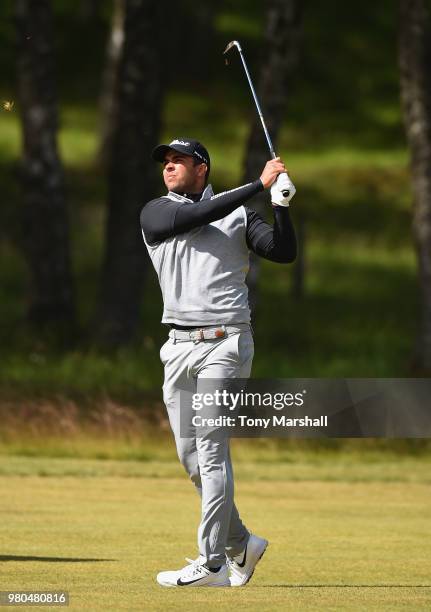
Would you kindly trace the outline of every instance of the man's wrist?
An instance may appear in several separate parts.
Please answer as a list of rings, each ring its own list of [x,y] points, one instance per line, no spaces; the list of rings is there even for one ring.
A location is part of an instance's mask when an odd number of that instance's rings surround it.
[[[275,202],[271,202],[273,209],[276,209],[281,210],[289,208],[289,203],[284,204],[280,204]]]

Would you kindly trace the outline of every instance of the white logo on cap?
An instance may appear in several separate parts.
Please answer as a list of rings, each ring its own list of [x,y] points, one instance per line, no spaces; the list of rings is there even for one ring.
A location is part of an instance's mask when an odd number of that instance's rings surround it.
[[[169,144],[171,145],[173,145],[178,144],[176,145],[190,146],[190,143],[188,142],[183,141],[176,139]]]
[[[201,159],[204,160],[205,163],[207,163],[207,162],[206,158],[199,153],[196,150],[192,153]]]

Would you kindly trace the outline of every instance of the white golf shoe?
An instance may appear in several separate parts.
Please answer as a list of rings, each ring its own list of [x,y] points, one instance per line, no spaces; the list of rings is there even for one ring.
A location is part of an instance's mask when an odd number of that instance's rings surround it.
[[[231,587],[237,587],[246,585],[253,575],[256,565],[263,555],[268,545],[268,541],[251,533],[246,547],[244,551],[238,555],[232,558],[227,557],[227,562],[230,574],[230,581]]]
[[[168,571],[160,572],[157,576],[157,581],[161,586],[168,587],[229,587],[230,585],[228,569],[225,563],[215,572],[211,571],[206,565],[200,563],[199,559],[193,560],[186,558],[189,564],[180,570],[176,571]]]

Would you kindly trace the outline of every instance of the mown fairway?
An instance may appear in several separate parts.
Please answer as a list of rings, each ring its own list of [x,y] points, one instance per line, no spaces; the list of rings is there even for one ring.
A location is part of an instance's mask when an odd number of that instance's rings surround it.
[[[353,464],[344,471],[335,459],[333,478],[328,465],[305,465],[268,464],[267,480],[265,465],[256,466],[248,463],[237,464],[237,502],[247,525],[270,540],[270,546],[251,583],[244,589],[163,589],[155,583],[158,570],[182,567],[185,556],[197,557],[195,542],[199,513],[198,497],[176,463],[144,463],[88,460],[14,458],[3,456],[0,460],[0,542],[0,590],[69,590],[72,610],[230,610],[245,607],[250,610],[429,610],[431,606],[430,506],[429,463],[416,459],[380,465]]]

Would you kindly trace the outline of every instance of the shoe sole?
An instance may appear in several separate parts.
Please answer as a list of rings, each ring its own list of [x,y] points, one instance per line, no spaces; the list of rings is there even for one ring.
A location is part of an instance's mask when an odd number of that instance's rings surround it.
[[[185,585],[182,587],[176,584],[169,583],[163,582],[157,580],[157,583],[161,586],[169,588],[185,588],[189,587],[190,588],[219,587],[231,587],[230,581],[224,582],[219,584],[215,583],[196,585],[193,584],[189,585]]]
[[[265,547],[260,555],[257,560],[251,573],[246,580],[246,581],[240,584],[236,585],[231,585],[232,588],[241,587],[246,586],[251,579],[255,571],[257,565],[262,558],[268,547],[269,543],[268,541]]]

